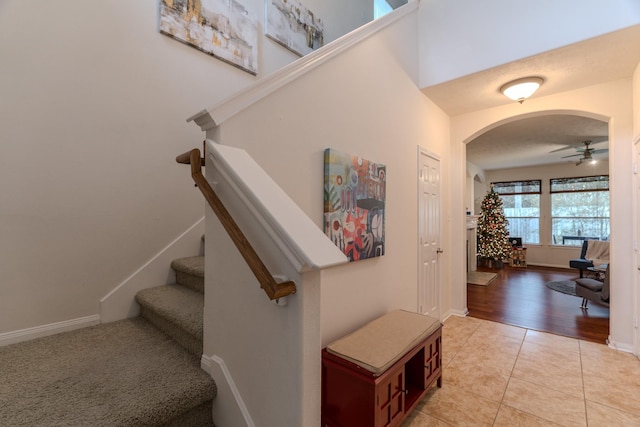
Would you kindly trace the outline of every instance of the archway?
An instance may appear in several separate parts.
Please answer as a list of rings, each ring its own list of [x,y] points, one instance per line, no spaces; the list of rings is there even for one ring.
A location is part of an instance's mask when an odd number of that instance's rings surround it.
[[[501,196],[509,223],[508,230],[512,237],[519,237],[526,248],[526,269],[514,269],[507,267],[500,273],[493,287],[470,286],[468,290],[468,307],[472,316],[555,333],[561,333],[578,338],[596,339],[604,344],[609,328],[609,309],[596,307],[587,313],[579,308],[579,300],[575,297],[550,293],[543,285],[550,280],[573,279],[579,277],[576,272],[568,269],[570,260],[579,257],[582,242],[576,236],[592,236],[596,230],[603,231],[596,236],[602,240],[609,237],[608,192],[551,194],[550,185],[551,180],[609,175],[607,150],[608,122],[580,115],[554,114],[529,115],[526,119],[517,116],[481,134],[466,144],[467,188],[470,193],[474,192],[470,178],[472,174],[483,173],[487,184],[485,191],[476,195],[481,199],[489,189],[488,183],[494,182],[513,185],[511,192],[522,188],[523,194],[510,193]],[[584,139],[596,141],[592,158],[596,163],[575,160],[584,157],[583,143]],[[594,203],[586,204],[587,194],[593,194]],[[528,286],[523,285],[523,276],[527,276]],[[599,215],[604,205],[606,214]],[[543,310],[530,310],[535,305]]]
[[[616,296],[612,298],[609,346],[633,352],[634,332],[633,325],[634,303],[624,295],[633,295],[634,269],[633,252],[627,249],[633,246],[633,236],[628,231],[629,225],[633,223],[632,186],[634,176],[631,165],[633,125],[630,97],[630,82],[612,82],[528,101],[521,105],[511,105],[479,111],[451,118],[451,152],[452,156],[451,179],[453,193],[464,194],[466,155],[466,143],[490,129],[508,122],[538,115],[559,114],[573,114],[605,121],[609,123],[609,159],[611,183],[611,210],[616,213],[611,222],[611,254],[612,264],[611,275],[612,281],[617,289]],[[452,230],[452,252],[463,254],[466,241],[464,196],[452,198],[451,205]],[[466,314],[466,285],[463,272],[452,268],[451,309],[452,314]],[[626,104],[620,100],[630,100]]]

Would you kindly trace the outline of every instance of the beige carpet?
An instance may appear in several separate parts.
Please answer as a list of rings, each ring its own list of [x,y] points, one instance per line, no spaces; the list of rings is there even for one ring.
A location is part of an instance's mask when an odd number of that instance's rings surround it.
[[[136,318],[90,327],[0,348],[0,427],[25,426],[51,427],[56,426],[108,427],[115,426],[155,426],[169,424],[186,411],[191,421],[182,420],[172,425],[187,426],[212,426],[210,403],[216,393],[216,387],[211,377],[200,368],[200,360],[142,318]],[[201,414],[208,415],[209,421],[201,419]]]
[[[467,272],[467,284],[479,285],[486,286],[490,284],[497,276],[497,273],[485,272],[475,271]]]

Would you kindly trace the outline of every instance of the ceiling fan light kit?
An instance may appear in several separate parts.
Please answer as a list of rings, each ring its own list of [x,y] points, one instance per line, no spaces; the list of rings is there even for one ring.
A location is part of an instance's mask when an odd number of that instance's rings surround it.
[[[522,103],[534,93],[543,83],[543,79],[539,77],[527,77],[519,79],[507,83],[500,88],[500,92],[509,98],[520,103]]]

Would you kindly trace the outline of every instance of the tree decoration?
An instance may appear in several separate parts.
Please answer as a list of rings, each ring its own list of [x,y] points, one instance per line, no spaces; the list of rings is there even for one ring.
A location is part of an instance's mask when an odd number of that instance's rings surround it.
[[[486,195],[481,204],[481,213],[477,223],[478,243],[478,256],[488,260],[501,261],[509,257],[511,250],[511,246],[508,241],[508,220],[504,217],[503,203],[499,196],[494,190],[492,186],[490,191]]]

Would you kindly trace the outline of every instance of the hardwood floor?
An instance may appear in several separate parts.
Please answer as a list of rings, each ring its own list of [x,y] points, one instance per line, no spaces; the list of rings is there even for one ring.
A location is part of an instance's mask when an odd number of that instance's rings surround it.
[[[574,279],[578,277],[577,271],[530,266],[523,268],[514,268],[506,266],[498,271],[479,267],[478,271],[494,271],[499,275],[487,286],[467,285],[467,304],[470,316],[512,325],[605,344],[609,334],[609,309],[591,302],[587,311],[580,308],[582,298],[561,293],[547,288],[544,284],[548,281]]]

